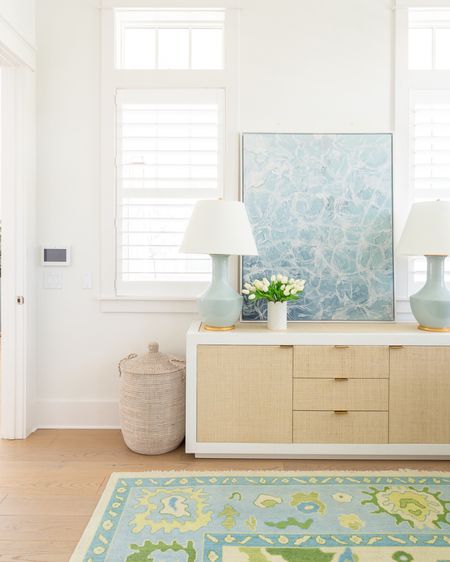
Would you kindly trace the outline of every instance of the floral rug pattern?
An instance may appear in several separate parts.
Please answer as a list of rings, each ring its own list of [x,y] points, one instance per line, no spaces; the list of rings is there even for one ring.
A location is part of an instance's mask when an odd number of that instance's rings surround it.
[[[114,473],[70,562],[450,562],[450,473],[422,473],[401,471],[380,473],[369,472],[355,473],[249,472],[202,473],[176,472]]]

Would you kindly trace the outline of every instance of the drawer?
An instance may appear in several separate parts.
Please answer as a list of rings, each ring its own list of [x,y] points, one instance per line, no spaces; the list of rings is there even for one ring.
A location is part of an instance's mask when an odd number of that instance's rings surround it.
[[[351,378],[389,378],[389,346],[294,346],[294,378],[328,378],[341,376]]]
[[[346,380],[340,379],[294,379],[293,410],[350,410],[373,411],[383,411],[388,410],[388,380],[382,379],[350,379]]]
[[[344,414],[338,414],[333,411],[312,412],[308,411],[295,411],[293,421],[293,443],[344,443],[349,444],[354,443],[375,444],[388,442],[388,412],[358,412],[350,411]]]

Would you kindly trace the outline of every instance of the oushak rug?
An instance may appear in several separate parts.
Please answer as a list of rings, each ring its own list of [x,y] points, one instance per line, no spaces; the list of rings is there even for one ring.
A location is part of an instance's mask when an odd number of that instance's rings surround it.
[[[263,472],[154,472],[113,474],[70,562],[450,562],[450,473],[433,473],[406,471],[389,472]]]

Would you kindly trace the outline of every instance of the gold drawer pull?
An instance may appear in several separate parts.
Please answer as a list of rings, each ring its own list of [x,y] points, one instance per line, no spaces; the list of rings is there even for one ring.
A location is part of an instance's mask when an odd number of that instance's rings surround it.
[[[350,347],[347,345],[335,345],[335,347],[334,345],[335,349],[347,349]]]
[[[283,345],[285,344],[278,346],[281,348],[285,348],[285,349],[289,348],[293,348],[295,346],[291,345]]]
[[[334,410],[334,413],[337,414],[348,414],[348,410]]]
[[[398,350],[399,349],[403,349],[404,346],[402,345],[390,345],[389,348],[390,349]]]
[[[334,380],[337,381],[348,381],[348,377],[335,377]]]

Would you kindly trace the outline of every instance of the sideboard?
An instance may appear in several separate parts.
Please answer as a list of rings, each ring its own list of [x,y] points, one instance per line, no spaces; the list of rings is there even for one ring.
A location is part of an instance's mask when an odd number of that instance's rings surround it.
[[[290,458],[450,458],[450,334],[418,331],[414,323],[296,323],[283,332],[269,331],[264,323],[241,323],[231,332],[213,332],[204,330],[199,322],[193,322],[187,334],[186,452],[202,457]]]

